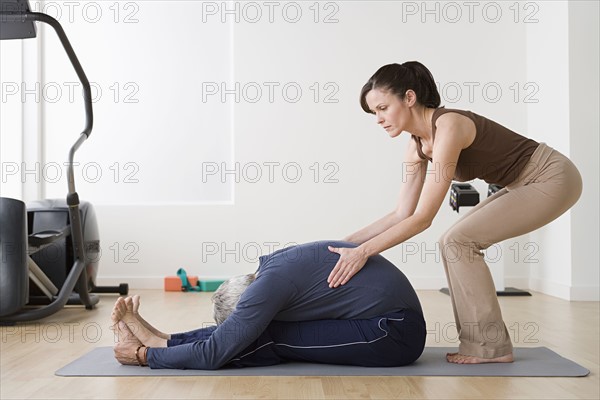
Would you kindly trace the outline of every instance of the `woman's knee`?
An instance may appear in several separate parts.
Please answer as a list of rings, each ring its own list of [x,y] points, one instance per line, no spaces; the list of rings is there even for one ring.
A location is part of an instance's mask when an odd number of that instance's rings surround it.
[[[469,243],[475,241],[476,238],[474,238],[472,226],[470,226],[470,223],[466,223],[464,220],[460,220],[443,233],[437,242],[442,246],[446,246],[452,243]]]
[[[458,247],[462,247],[474,241],[470,239],[468,234],[456,226],[454,226],[448,230],[439,238],[438,243],[440,247],[440,251],[445,252],[453,248]]]
[[[440,252],[445,262],[446,266],[450,266],[462,261],[473,262],[477,257],[481,257],[483,255],[482,250],[488,247],[488,245],[477,240],[469,235],[469,233],[454,227],[447,232],[439,239]]]
[[[438,240],[438,243],[440,251],[442,251],[448,247],[453,243],[456,242],[458,237],[462,236],[462,235],[459,230],[454,227],[456,226],[453,226],[442,234]]]

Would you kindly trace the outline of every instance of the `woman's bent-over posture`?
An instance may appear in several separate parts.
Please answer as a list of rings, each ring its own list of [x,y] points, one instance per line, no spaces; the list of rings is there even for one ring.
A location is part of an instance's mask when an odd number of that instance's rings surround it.
[[[330,251],[340,254],[340,259],[327,279],[332,288],[346,284],[365,264],[368,258],[405,241],[430,227],[448,191],[452,180],[467,181],[478,178],[504,188],[481,202],[449,229],[439,241],[460,341],[458,353],[447,354],[447,361],[458,363],[513,362],[512,344],[502,317],[493,282],[482,251],[495,243],[530,232],[551,222],[575,204],[582,192],[582,180],[576,167],[568,158],[547,145],[525,137],[489,119],[469,111],[440,107],[440,97],[431,72],[418,61],[383,66],[370,78],[361,91],[360,102],[363,110],[376,116],[376,121],[392,139],[407,131],[412,137],[405,151],[403,184],[397,209],[375,222],[343,239],[359,246],[352,248],[332,247]],[[427,172],[427,162],[433,163],[433,174]]]

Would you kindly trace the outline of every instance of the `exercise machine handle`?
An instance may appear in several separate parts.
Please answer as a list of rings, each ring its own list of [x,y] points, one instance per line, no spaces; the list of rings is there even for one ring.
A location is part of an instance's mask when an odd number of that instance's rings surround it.
[[[43,13],[33,12],[28,11],[22,12],[7,12],[4,10],[0,10],[0,16],[3,22],[27,22],[36,21],[45,23],[51,26],[55,31],[83,87],[83,96],[85,111],[85,126],[80,136],[71,148],[69,154],[67,175],[70,203],[79,203],[76,192],[74,181],[73,162],[75,153],[81,145],[91,134],[93,126],[93,113],[91,91],[90,83],[72,47],[64,30],[58,21],[53,17]]]
[[[74,181],[73,162],[74,154],[81,145],[91,134],[93,126],[93,113],[91,95],[91,88],[88,79],[61,25],[55,18],[43,13],[32,12],[28,12],[24,15],[26,19],[43,22],[51,26],[55,31],[61,42],[82,85],[86,118],[85,119],[85,127],[79,138],[71,148],[69,154],[69,159],[67,175],[69,195],[70,198],[76,197],[76,193]],[[80,203],[77,198],[76,203]]]
[[[86,138],[90,137],[93,126],[93,116],[91,90],[90,83],[71,45],[65,32],[59,22],[51,16],[43,13],[33,12],[27,12],[21,16],[21,20],[27,20],[43,22],[51,26],[55,31],[60,40],[83,87],[83,92],[85,111],[86,115],[84,131],[81,133],[86,135]]]

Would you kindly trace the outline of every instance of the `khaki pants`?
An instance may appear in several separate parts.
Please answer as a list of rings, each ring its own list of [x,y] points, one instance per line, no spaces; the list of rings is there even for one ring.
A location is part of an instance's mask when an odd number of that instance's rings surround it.
[[[440,239],[440,248],[447,278],[460,342],[459,353],[483,358],[496,358],[512,352],[512,344],[501,313],[493,281],[482,251],[495,243],[533,231],[551,222],[573,206],[581,195],[582,181],[578,170],[568,158],[542,142],[536,149],[527,166],[514,182],[481,202],[447,231]]]

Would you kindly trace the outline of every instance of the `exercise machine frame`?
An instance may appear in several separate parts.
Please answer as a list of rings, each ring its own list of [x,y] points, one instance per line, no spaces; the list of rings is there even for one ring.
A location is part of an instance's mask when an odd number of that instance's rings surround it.
[[[56,33],[83,87],[83,95],[85,110],[85,127],[69,151],[67,172],[68,190],[66,201],[70,223],[67,228],[59,232],[46,233],[29,239],[29,243],[37,241],[40,248],[66,236],[69,227],[72,240],[74,263],[64,283],[48,305],[40,308],[28,309],[22,309],[13,314],[0,317],[0,324],[11,324],[17,322],[37,320],[55,313],[68,304],[74,290],[76,289],[80,300],[86,309],[92,309],[98,301],[97,296],[91,295],[90,292],[127,294],[128,290],[127,284],[122,284],[117,287],[89,287],[89,282],[86,270],[86,255],[80,210],[80,200],[75,187],[73,161],[76,152],[80,147],[91,135],[93,124],[92,98],[90,84],[62,26],[56,19],[46,14],[31,11],[27,0],[0,0],[0,39],[23,39],[36,37],[36,28],[34,22],[44,23],[52,27]],[[29,277],[40,286],[40,282],[45,286],[51,285],[50,281],[28,256]]]

